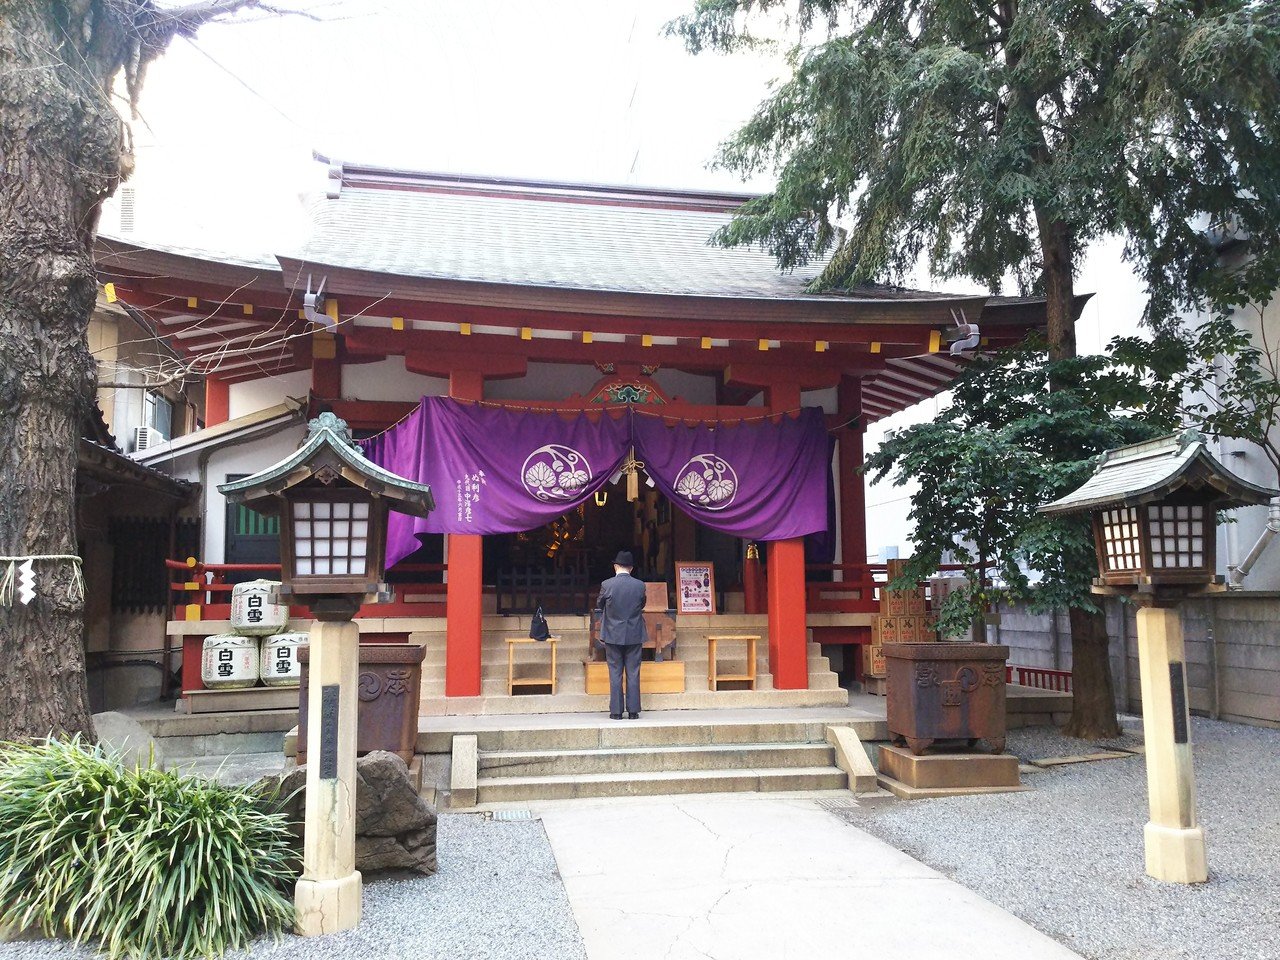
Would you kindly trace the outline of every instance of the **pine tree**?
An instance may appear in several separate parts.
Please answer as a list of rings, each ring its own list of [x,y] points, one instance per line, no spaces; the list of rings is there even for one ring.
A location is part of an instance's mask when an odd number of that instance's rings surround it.
[[[723,245],[762,244],[785,270],[831,255],[813,289],[845,289],[906,274],[924,259],[937,279],[968,277],[997,292],[1012,281],[1018,292],[1045,297],[1049,353],[1055,361],[1075,356],[1076,269],[1089,242],[1111,234],[1124,237],[1125,255],[1147,287],[1146,322],[1159,331],[1173,324],[1183,307],[1267,300],[1280,281],[1280,6],[1266,0],[1203,0],[1157,3],[1146,0],[942,0],[896,3],[859,0],[698,0],[693,13],[670,24],[692,50],[732,51],[759,41],[758,30],[796,29],[803,40],[791,52],[792,74],[721,149],[718,165],[744,174],[776,169],[776,189],[746,206],[714,239]],[[1106,632],[1098,616],[1073,615],[1073,659],[1081,679],[1109,673]],[[1239,271],[1223,271],[1204,228],[1225,223],[1250,240],[1252,256]],[[1084,690],[1068,729],[1078,736],[1102,736],[1115,728],[1114,710]]]

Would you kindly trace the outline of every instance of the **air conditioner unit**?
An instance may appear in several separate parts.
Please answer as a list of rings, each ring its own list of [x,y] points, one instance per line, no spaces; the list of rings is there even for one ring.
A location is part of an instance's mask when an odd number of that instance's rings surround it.
[[[134,431],[134,452],[143,452],[166,441],[160,430],[151,426],[135,426]]]

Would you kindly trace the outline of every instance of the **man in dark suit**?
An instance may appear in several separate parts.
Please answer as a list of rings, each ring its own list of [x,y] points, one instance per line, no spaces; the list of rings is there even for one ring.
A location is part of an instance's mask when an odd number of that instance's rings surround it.
[[[600,639],[604,644],[610,679],[610,718],[620,720],[624,709],[622,685],[624,669],[626,678],[625,707],[629,719],[638,719],[640,710],[640,695],[639,676],[643,645],[647,638],[643,612],[646,601],[646,585],[631,575],[634,565],[632,553],[621,550],[614,561],[615,576],[602,582],[596,606],[602,613],[600,625]]]

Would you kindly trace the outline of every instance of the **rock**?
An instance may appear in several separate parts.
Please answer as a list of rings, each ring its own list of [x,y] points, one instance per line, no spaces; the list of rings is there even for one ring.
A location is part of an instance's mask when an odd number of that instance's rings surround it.
[[[120,756],[126,766],[143,768],[153,766],[163,769],[166,764],[163,750],[145,728],[135,720],[119,712],[105,712],[92,715],[95,737],[105,749]]]
[[[406,763],[394,753],[376,751],[357,759],[356,866],[361,873],[407,869],[429,875],[437,870],[437,818],[435,810],[413,790]],[[278,791],[286,813],[294,823],[300,849],[304,817],[306,766],[288,772],[281,777],[271,777],[259,782],[258,791]]]

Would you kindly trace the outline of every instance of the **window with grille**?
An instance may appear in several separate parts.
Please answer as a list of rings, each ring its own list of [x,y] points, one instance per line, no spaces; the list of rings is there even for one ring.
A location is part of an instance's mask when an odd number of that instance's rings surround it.
[[[1148,506],[1148,520],[1151,542],[1151,561],[1153,569],[1188,569],[1203,568],[1206,564],[1205,538],[1206,534],[1205,509],[1203,505],[1161,505]]]
[[[1106,569],[1113,571],[1138,570],[1142,567],[1138,510],[1134,507],[1127,507],[1104,511],[1102,526],[1106,563]]]
[[[334,501],[296,502],[292,505],[295,574],[300,576],[315,575],[364,575],[367,571],[369,524],[369,502]]]

